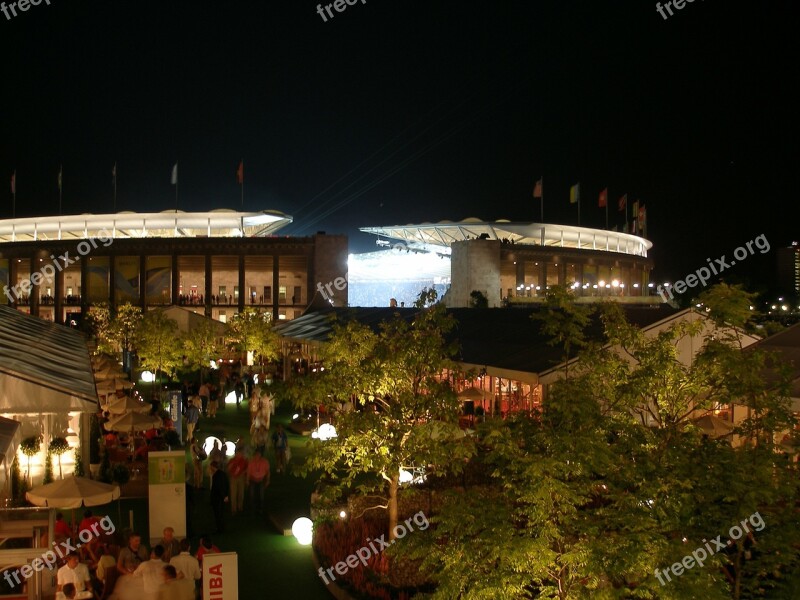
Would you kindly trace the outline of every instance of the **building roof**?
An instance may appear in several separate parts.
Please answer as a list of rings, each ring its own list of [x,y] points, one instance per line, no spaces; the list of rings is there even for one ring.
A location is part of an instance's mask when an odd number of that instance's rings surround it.
[[[800,410],[800,385],[800,322],[782,331],[763,339],[747,348],[746,351],[759,350],[776,353],[782,361],[788,364],[790,370],[791,388],[790,393],[795,402],[795,410]],[[780,373],[772,365],[761,374],[769,384],[777,385],[780,381]]]
[[[399,240],[413,248],[440,247],[449,248],[452,242],[483,237],[526,245],[583,249],[630,254],[645,257],[653,244],[647,239],[627,233],[566,225],[515,222],[500,220],[491,222],[473,218],[457,222],[444,221],[437,223],[429,223],[360,228],[361,231],[392,239]]]
[[[0,306],[0,411],[7,413],[45,413],[75,411],[90,411],[96,409],[97,397],[94,379],[87,347],[82,335],[75,330],[24,314],[10,307]]]
[[[560,364],[563,356],[562,348],[550,344],[550,337],[541,333],[539,324],[530,317],[534,314],[547,309],[542,306],[521,308],[495,308],[489,309],[457,308],[447,309],[455,319],[457,324],[450,337],[460,343],[460,353],[454,358],[462,363],[478,366],[493,367],[509,371],[525,373],[540,373]],[[383,308],[330,308],[306,314],[296,319],[276,325],[275,330],[283,337],[291,340],[310,342],[325,342],[332,332],[333,317],[339,321],[355,320],[377,331],[379,324],[397,314],[410,321],[419,310],[415,308]],[[648,327],[681,312],[666,305],[652,306],[623,305],[622,309],[631,323],[642,328]],[[603,329],[599,319],[595,318],[587,330],[588,338],[603,342]]]
[[[219,209],[207,212],[164,211],[157,213],[122,212],[110,214],[88,214],[8,219],[0,220],[0,243],[48,240],[78,240],[90,238],[117,239],[121,238],[220,237],[262,237],[270,235],[292,222],[292,217],[279,211],[241,212],[225,209]]]

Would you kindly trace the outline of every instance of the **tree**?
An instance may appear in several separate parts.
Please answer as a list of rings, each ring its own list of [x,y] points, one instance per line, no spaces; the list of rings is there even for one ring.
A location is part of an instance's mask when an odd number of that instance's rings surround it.
[[[111,311],[107,303],[98,303],[91,306],[86,316],[86,323],[91,333],[97,340],[97,352],[103,354],[113,354],[117,351],[114,341],[114,334],[112,326],[112,318]]]
[[[114,355],[121,351],[131,351],[136,332],[143,317],[141,308],[127,302],[117,307],[114,312],[107,303],[98,303],[91,306],[87,315],[88,323],[91,331],[98,341],[98,352]]]
[[[677,324],[649,338],[623,319],[618,307],[603,308],[604,344],[584,344],[569,376],[552,385],[545,397],[541,414],[488,423],[481,432],[479,462],[487,466],[494,480],[488,485],[451,494],[431,528],[394,548],[421,560],[424,572],[438,585],[434,598],[615,598],[630,597],[676,599],[694,597],[715,598],[792,597],[790,576],[797,570],[800,557],[797,504],[800,497],[797,465],[779,454],[773,440],[778,432],[795,429],[796,423],[787,409],[786,378],[768,386],[758,351],[740,351],[734,329],[714,331],[688,366],[679,362],[675,348],[688,335],[700,334],[701,326]],[[691,424],[689,408],[714,406],[717,398],[750,407],[750,415],[736,431],[753,440],[734,448],[728,441],[711,439]],[[720,533],[724,547],[678,577],[669,569]],[[766,526],[725,544],[733,527],[759,513]],[[566,322],[567,331],[575,331],[576,322]],[[730,315],[728,325],[742,326]]]
[[[155,373],[157,380],[163,371],[171,378],[178,367],[182,365],[182,357],[179,339],[177,322],[167,317],[161,310],[154,310],[146,313],[136,330],[135,341],[141,367],[145,370],[149,370]]]
[[[219,329],[219,323],[210,319],[205,319],[196,325],[182,337],[182,343],[187,365],[200,369],[201,384],[206,369],[210,367],[211,360],[220,356],[223,350],[223,345],[220,338]]]
[[[114,340],[118,345],[122,351],[129,352],[133,349],[133,344],[135,336],[143,317],[141,308],[130,303],[126,302],[117,307],[116,312],[111,322],[111,333]]]
[[[273,361],[278,358],[278,336],[273,330],[269,314],[259,309],[247,308],[245,310],[234,315],[229,322],[226,335],[229,341],[237,351],[244,354],[251,352],[260,364]]]
[[[30,436],[30,437],[23,439],[20,444],[20,449],[27,458],[27,466],[26,481],[30,484],[31,480],[30,465],[31,458],[39,453],[41,445],[41,436]]]
[[[325,369],[321,374],[294,381],[288,390],[299,407],[322,405],[327,413],[334,415],[337,437],[323,441],[312,440],[310,454],[299,472],[304,475],[321,469],[330,485],[325,491],[328,497],[336,498],[356,491],[376,500],[373,508],[388,511],[389,538],[394,540],[398,514],[398,496],[401,469],[420,468],[429,473],[443,474],[460,471],[474,451],[472,440],[464,437],[457,425],[461,406],[448,381],[439,377],[444,368],[455,368],[451,358],[456,348],[445,337],[455,324],[442,305],[422,308],[436,297],[425,291],[416,303],[418,311],[410,321],[396,315],[380,325],[378,332],[354,321],[337,324],[322,353]]]
[[[583,347],[586,343],[585,331],[590,321],[592,309],[577,304],[574,297],[569,290],[561,286],[552,286],[546,291],[544,310],[532,315],[533,320],[540,323],[542,333],[551,338],[551,344],[561,346],[563,350],[562,359],[565,377],[569,377],[569,361],[573,356],[573,352]]]
[[[477,290],[473,290],[470,294],[470,306],[473,308],[488,308],[489,305],[487,297],[481,291]]]
[[[63,474],[61,462],[61,456],[69,450],[69,445],[67,440],[62,437],[56,437],[51,440],[48,449],[48,453],[56,456],[58,461],[59,471],[59,478],[63,480]]]

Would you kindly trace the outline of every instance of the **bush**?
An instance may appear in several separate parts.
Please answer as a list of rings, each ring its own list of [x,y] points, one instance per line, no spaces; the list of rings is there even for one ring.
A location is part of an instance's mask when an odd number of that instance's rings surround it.
[[[181,448],[180,437],[177,431],[172,429],[166,431],[163,436],[164,442],[171,448]]]
[[[52,483],[54,480],[52,455],[49,451],[46,456],[44,477],[43,478],[43,484]]]
[[[56,455],[58,462],[60,479],[63,479],[63,473],[61,463],[61,455],[65,453],[69,450],[69,443],[64,437],[56,437],[51,439],[48,449],[48,457],[51,455]]]
[[[85,473],[82,461],[81,448],[77,447],[74,452],[74,475],[77,477],[83,477]]]

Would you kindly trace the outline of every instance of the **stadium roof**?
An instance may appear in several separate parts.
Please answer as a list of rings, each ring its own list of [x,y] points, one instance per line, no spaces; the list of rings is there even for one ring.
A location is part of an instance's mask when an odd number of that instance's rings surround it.
[[[402,241],[412,247],[436,246],[449,248],[450,244],[456,241],[479,238],[483,236],[489,239],[507,240],[516,244],[574,248],[605,251],[636,255],[645,257],[652,244],[649,240],[632,234],[598,229],[563,225],[517,222],[502,220],[491,222],[470,218],[459,222],[444,221],[437,223],[429,223],[359,228],[364,232]]]
[[[156,213],[123,212],[108,214],[89,214],[8,219],[0,220],[0,243],[51,240],[80,240],[94,237],[98,238],[201,237],[262,237],[272,235],[281,228],[292,222],[292,217],[279,211],[241,212],[225,209],[219,209],[206,212],[165,211]]]

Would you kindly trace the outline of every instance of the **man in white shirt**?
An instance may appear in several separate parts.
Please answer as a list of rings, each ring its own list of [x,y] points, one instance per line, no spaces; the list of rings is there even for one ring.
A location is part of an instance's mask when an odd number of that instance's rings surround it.
[[[139,565],[133,573],[134,577],[143,577],[144,596],[145,600],[157,600],[160,588],[163,581],[163,569],[166,564],[162,559],[164,552],[163,546],[157,545],[152,550],[150,560],[144,562]]]
[[[190,580],[177,577],[177,572],[174,566],[170,565],[166,565],[162,571],[163,582],[159,591],[158,600],[194,600],[195,596],[194,587]]]
[[[197,580],[201,579],[202,575],[198,560],[190,554],[190,541],[185,537],[180,543],[180,552],[177,556],[173,556],[170,560],[170,565],[174,566],[177,572],[182,575],[186,579],[193,582]]]
[[[58,570],[57,577],[58,591],[62,591],[64,585],[70,583],[74,584],[78,593],[82,592],[90,588],[91,584],[91,578],[87,566],[81,562],[78,553],[73,551],[68,554],[67,559],[67,563]]]

